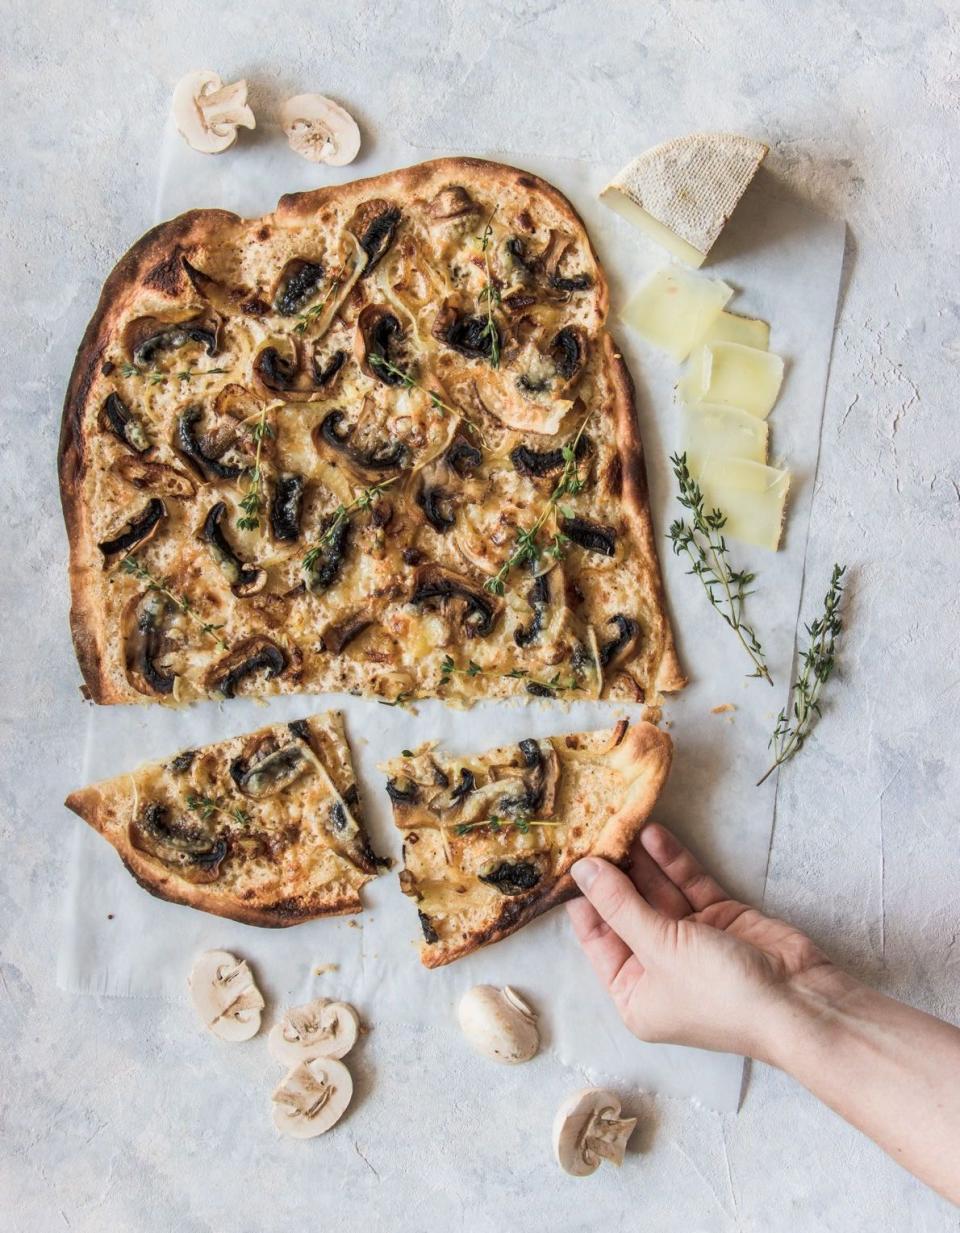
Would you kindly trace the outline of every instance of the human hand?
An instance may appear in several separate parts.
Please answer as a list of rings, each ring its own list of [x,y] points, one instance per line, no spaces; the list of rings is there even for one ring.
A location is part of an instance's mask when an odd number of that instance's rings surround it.
[[[585,897],[570,902],[567,909],[577,938],[628,1028],[642,1040],[677,1043],[746,1054],[770,1061],[775,1058],[779,1022],[796,989],[835,972],[825,955],[802,933],[729,897],[668,830],[652,823],[643,830],[634,847],[629,874],[598,858],[584,858],[570,870]]]

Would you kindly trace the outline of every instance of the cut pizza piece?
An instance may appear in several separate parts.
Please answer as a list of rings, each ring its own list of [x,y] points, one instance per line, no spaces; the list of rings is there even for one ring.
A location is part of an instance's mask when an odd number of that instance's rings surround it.
[[[139,884],[158,897],[252,925],[284,928],[320,916],[360,912],[360,890],[384,862],[373,854],[363,825],[359,794],[341,713],[331,712],[286,724],[278,724],[205,747],[185,750],[165,762],[147,764],[134,771],[71,793],[65,803],[111,843]]]
[[[534,740],[465,758],[442,758],[431,743],[382,765],[396,825],[403,833],[404,868],[400,875],[403,892],[416,899],[424,941],[420,957],[427,967],[441,966],[514,932],[535,917],[579,893],[568,872],[575,861],[591,853],[622,865],[655,803],[669,770],[673,748],[669,737],[647,722],[629,727],[624,719],[612,729]]]

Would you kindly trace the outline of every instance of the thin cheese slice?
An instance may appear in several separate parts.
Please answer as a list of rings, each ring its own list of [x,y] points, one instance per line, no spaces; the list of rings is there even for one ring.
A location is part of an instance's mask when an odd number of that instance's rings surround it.
[[[704,338],[704,343],[725,342],[733,342],[767,351],[769,345],[770,325],[762,320],[723,311],[718,316],[708,330]]]
[[[627,165],[601,193],[601,200],[680,259],[696,268],[700,267],[769,150],[763,142],[733,134],[701,132],[672,140],[650,149]]]
[[[720,509],[728,519],[723,530],[724,535],[764,548],[777,549],[780,539],[786,499],[790,482],[790,472],[766,466],[757,462],[740,459],[711,459],[705,464],[699,481],[707,510]]]
[[[695,355],[688,371],[681,377],[677,388],[682,401],[691,407],[706,403],[740,409],[760,418],[766,418],[776,402],[783,380],[784,364],[781,357],[773,353],[735,343],[707,344]]]
[[[733,294],[733,289],[720,280],[709,280],[693,274],[676,265],[670,265],[655,272],[627,304],[622,313],[622,319],[649,341],[682,362],[701,339]]]
[[[699,479],[707,463],[711,461],[738,458],[762,464],[767,461],[768,427],[766,422],[737,409],[703,405],[697,408],[685,408],[682,413],[681,432],[681,449],[686,453],[689,470],[695,479]]]

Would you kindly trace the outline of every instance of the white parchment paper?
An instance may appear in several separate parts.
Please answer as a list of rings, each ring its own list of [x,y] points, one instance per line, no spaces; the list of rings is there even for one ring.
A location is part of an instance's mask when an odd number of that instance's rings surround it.
[[[681,658],[692,682],[664,711],[677,750],[672,777],[654,815],[687,838],[733,892],[758,902],[763,890],[777,779],[753,787],[765,765],[766,741],[788,688],[844,240],[844,225],[818,214],[762,173],[718,244],[708,270],[738,288],[731,309],[764,317],[772,323],[771,347],[788,360],[784,388],[772,418],[772,457],[794,473],[784,543],[778,554],[734,546],[735,559],[758,570],[760,592],[749,601],[777,686],[745,678],[750,665],[699,587],[672,556],[664,532],[678,510],[667,457],[677,447],[678,419],[671,392],[679,370],[620,325],[615,315],[642,278],[665,259],[596,198],[614,168],[506,151],[491,155],[542,174],[568,195],[588,226],[612,284],[612,323],[634,376],[654,514]],[[553,912],[506,941],[439,971],[428,972],[417,962],[417,916],[390,874],[370,885],[361,917],[312,922],[289,930],[269,931],[236,924],[151,898],[129,877],[111,849],[78,820],[57,982],[67,991],[105,995],[186,997],[186,973],[196,950],[222,946],[248,957],[276,1007],[331,991],[354,1002],[372,1022],[423,1038],[431,1031],[455,1031],[454,1008],[461,991],[481,980],[516,985],[541,1009],[545,1045],[589,1079],[695,1098],[720,1111],[737,1109],[742,1077],[742,1059],[683,1048],[640,1044],[625,1030],[571,938],[564,912]],[[639,717],[637,707],[576,703],[568,708],[484,703],[463,714],[433,702],[417,704],[416,714],[356,698],[328,696],[201,704],[178,713],[158,707],[90,708],[82,783],[106,777],[187,747],[336,706],[343,708],[376,850],[400,854],[376,762],[424,739],[440,738],[455,753],[536,736],[611,725],[619,716]],[[292,155],[278,131],[263,126],[228,154],[213,158],[194,153],[170,130],[163,140],[156,203],[158,221],[199,205],[253,215],[271,210],[280,193],[338,183],[450,152],[379,142],[347,169],[316,168]],[[336,975],[315,976],[316,966],[339,963]],[[727,702],[735,711],[712,712]]]

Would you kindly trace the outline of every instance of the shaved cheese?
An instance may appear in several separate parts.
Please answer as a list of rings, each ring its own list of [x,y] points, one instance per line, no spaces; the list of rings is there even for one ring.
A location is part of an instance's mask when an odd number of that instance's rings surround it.
[[[601,193],[602,201],[670,252],[696,268],[702,264],[769,150],[765,143],[733,134],[699,133],[668,141],[645,152],[625,167]]]
[[[684,360],[701,339],[733,294],[732,288],[719,280],[709,280],[690,273],[673,264],[656,271],[623,309],[622,319],[645,338],[680,361]]]
[[[715,459],[706,462],[699,480],[707,510],[720,509],[727,519],[723,534],[763,548],[776,549],[779,543],[790,476],[789,472],[766,466],[757,462],[740,459]]]
[[[703,405],[697,408],[685,408],[682,414],[681,447],[686,454],[689,469],[695,480],[699,478],[708,461],[736,458],[744,459],[763,464],[767,459],[768,425],[765,421],[737,409]]]
[[[759,418],[766,418],[776,401],[782,384],[784,367],[782,358],[776,354],[735,343],[706,344],[694,358],[689,370],[678,383],[677,389],[682,400],[690,407],[706,403],[741,409]]]
[[[762,320],[722,311],[708,329],[703,339],[704,343],[725,342],[734,342],[766,351],[769,346],[770,325]]]

